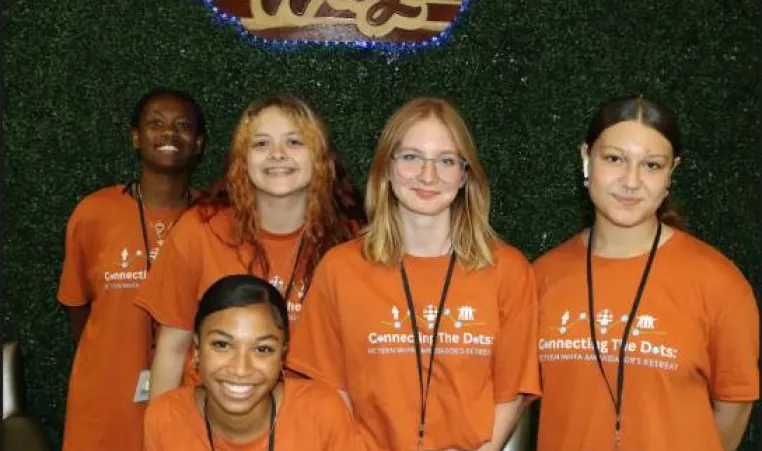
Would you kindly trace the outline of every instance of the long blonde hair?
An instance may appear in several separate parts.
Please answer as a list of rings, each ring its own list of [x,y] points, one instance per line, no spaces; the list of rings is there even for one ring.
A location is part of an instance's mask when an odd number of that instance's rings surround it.
[[[419,97],[408,102],[396,111],[388,121],[378,141],[371,166],[366,195],[366,210],[369,222],[364,234],[362,254],[371,262],[383,264],[398,264],[404,255],[399,214],[399,203],[392,191],[389,176],[389,166],[393,155],[407,131],[416,123],[429,118],[436,118],[450,131],[458,152],[468,162],[464,186],[460,188],[451,206],[451,239],[454,251],[461,265],[468,270],[482,268],[493,264],[493,246],[499,238],[489,224],[490,192],[488,179],[477,157],[475,144],[466,124],[458,111],[448,100],[435,97]]]

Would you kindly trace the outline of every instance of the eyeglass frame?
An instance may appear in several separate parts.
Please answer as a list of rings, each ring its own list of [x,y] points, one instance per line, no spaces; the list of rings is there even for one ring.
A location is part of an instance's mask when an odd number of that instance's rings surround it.
[[[398,149],[393,152],[389,160],[395,162],[398,160],[399,154],[406,152],[415,153],[423,162],[419,173],[414,177],[409,178],[412,179],[419,176],[424,172],[427,162],[432,162],[437,178],[447,183],[456,183],[454,182],[449,182],[441,178],[436,163],[442,156],[442,155],[432,158],[426,157],[419,151],[415,149]],[[463,156],[456,152],[453,152],[461,167],[461,180],[466,175],[467,171],[470,166],[468,161]]]

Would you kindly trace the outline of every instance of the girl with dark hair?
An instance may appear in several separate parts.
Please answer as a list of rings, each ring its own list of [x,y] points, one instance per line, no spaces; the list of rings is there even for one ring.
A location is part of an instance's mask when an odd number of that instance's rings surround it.
[[[336,391],[318,383],[298,378],[283,378],[283,360],[289,345],[288,313],[286,303],[278,290],[266,281],[250,275],[233,275],[224,277],[210,286],[199,302],[194,322],[194,340],[193,363],[198,369],[201,383],[198,387],[184,386],[166,393],[151,401],[146,413],[145,430],[146,451],[182,450],[187,451],[259,450],[310,451],[359,451],[351,415]]]
[[[681,160],[680,134],[675,114],[663,106],[637,95],[609,101],[595,113],[581,149],[583,179],[595,209],[593,225],[535,261],[540,300],[539,347],[543,388],[538,445],[539,451],[574,450],[736,450],[744,431],[753,401],[758,398],[758,313],[751,287],[736,266],[716,249],[683,231],[679,217],[667,202],[672,175]]]
[[[292,327],[297,322],[301,307],[301,300],[308,288],[314,267],[329,248],[350,238],[365,223],[360,201],[340,166],[323,121],[306,103],[292,96],[279,95],[255,102],[244,111],[234,133],[224,176],[181,221],[138,297],[137,303],[154,317],[160,325],[151,378],[151,395],[155,396],[180,384],[184,373],[188,384],[195,383],[192,369],[188,367],[193,320],[200,297],[213,282],[228,274],[255,274],[268,280],[280,290],[287,302]]]
[[[57,299],[69,310],[73,333],[78,343],[69,385],[63,447],[64,451],[142,451],[143,414],[146,398],[141,390],[150,360],[151,338],[151,319],[144,311],[134,306],[132,301],[166,238],[191,200],[189,181],[192,170],[203,150],[206,138],[204,117],[198,104],[187,93],[164,88],[146,93],[135,106],[131,124],[132,144],[139,158],[141,168],[139,180],[130,183],[104,188],[85,197],[77,206],[67,224],[65,256]]]

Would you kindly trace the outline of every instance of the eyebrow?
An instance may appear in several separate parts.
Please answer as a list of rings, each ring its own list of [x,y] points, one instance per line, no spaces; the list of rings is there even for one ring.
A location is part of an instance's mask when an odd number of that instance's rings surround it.
[[[258,337],[254,340],[258,342],[269,340],[274,340],[280,343],[280,338],[275,334],[270,333]],[[213,329],[207,333],[207,336],[215,334],[221,335],[230,340],[234,340],[234,336],[228,333],[218,329]]]
[[[454,154],[459,156],[460,155],[458,151],[449,149],[445,149],[443,150],[439,150],[439,155]],[[424,152],[416,148],[412,147],[401,147],[397,150],[400,151],[412,151],[418,153],[424,153]]]
[[[271,134],[267,133],[256,133],[255,132],[254,137],[268,137],[272,136]],[[301,135],[301,132],[297,130],[298,131],[289,131],[283,134],[286,135]]]
[[[603,149],[612,149],[618,151],[622,153],[631,153],[625,149],[619,147],[614,145],[604,144],[600,147]],[[645,156],[647,157],[660,158],[669,158],[669,155],[663,153],[655,154],[649,154],[650,150],[646,149],[647,152]]]

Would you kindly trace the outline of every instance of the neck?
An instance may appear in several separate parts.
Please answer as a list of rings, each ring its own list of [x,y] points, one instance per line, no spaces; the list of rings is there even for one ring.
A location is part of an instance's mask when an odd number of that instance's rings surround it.
[[[187,206],[190,200],[188,194],[189,178],[189,174],[185,173],[181,174],[164,174],[143,170],[139,182],[140,190],[144,204],[149,208],[173,208],[183,206]]]
[[[258,192],[256,198],[258,212],[261,223],[261,227],[268,232],[279,234],[287,234],[295,231],[304,225],[306,216],[307,204],[307,194],[306,191],[302,194],[283,197],[269,196]]]
[[[208,397],[208,393],[205,392],[201,406],[203,410],[204,403],[210,403],[206,406],[207,412],[207,416],[212,430],[223,437],[227,440],[234,443],[245,443],[250,441],[263,432],[269,433],[272,402],[270,394],[266,394],[261,400],[251,411],[241,414],[230,414],[225,412],[214,402]],[[276,408],[280,397],[280,391],[281,383],[272,390],[276,400]]]
[[[650,252],[659,222],[655,217],[633,227],[622,227],[614,224],[600,215],[597,215],[594,228],[593,245],[593,253],[600,256],[615,258],[626,258],[644,254]],[[669,238],[668,227],[663,228],[660,244]]]
[[[450,252],[452,244],[450,234],[451,228],[449,208],[438,215],[431,216],[414,213],[399,205],[399,216],[401,221],[403,245],[406,253],[416,256],[426,257],[433,256],[440,256]]]

